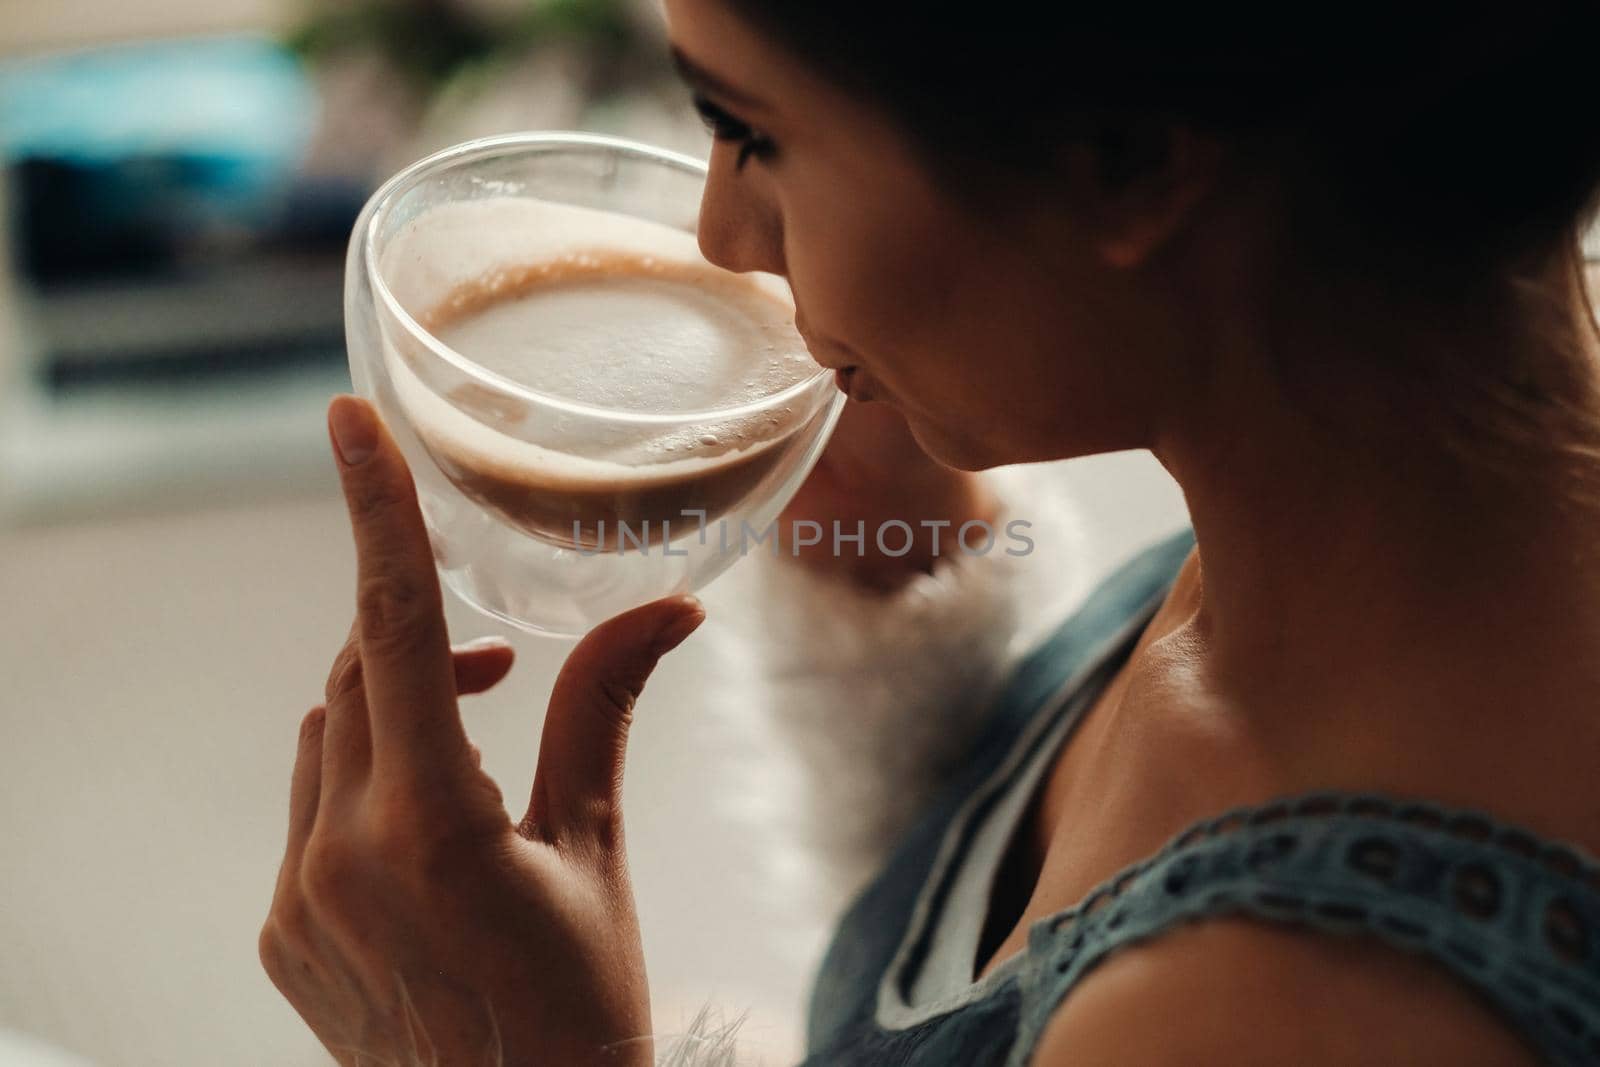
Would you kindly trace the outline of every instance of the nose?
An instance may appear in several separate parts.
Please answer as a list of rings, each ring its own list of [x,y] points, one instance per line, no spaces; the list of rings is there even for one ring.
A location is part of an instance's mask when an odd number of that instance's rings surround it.
[[[787,277],[783,243],[782,214],[764,176],[748,164],[742,172],[734,170],[733,159],[737,149],[725,144],[717,144],[713,150],[699,213],[697,236],[701,254],[712,263],[734,272],[761,271]]]

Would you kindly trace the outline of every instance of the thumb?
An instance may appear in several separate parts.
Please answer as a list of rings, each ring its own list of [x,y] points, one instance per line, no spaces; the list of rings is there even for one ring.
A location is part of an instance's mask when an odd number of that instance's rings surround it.
[[[607,854],[621,849],[621,793],[626,745],[635,703],[660,657],[683,641],[706,617],[698,599],[688,595],[657,600],[612,618],[588,633],[569,655],[557,677],[545,719],[529,809],[518,830],[527,838],[552,843],[581,840],[600,846]]]

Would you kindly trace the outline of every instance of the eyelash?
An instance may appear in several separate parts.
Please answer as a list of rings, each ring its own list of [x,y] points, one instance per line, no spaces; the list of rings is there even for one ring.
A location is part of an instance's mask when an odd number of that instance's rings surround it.
[[[735,143],[740,146],[735,169],[740,171],[751,156],[763,160],[769,159],[776,147],[770,138],[755,131],[747,124],[735,118],[703,96],[696,94],[691,98],[694,108],[715,140]]]

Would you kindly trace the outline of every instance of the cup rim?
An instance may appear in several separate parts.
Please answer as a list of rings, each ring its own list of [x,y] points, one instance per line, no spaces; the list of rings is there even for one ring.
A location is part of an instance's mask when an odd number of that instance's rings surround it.
[[[551,130],[503,134],[474,139],[441,149],[404,167],[382,184],[372,196],[361,240],[363,269],[375,296],[402,327],[435,356],[486,387],[521,400],[572,414],[634,424],[669,425],[736,418],[764,412],[813,392],[821,379],[834,373],[826,367],[771,396],[728,407],[678,413],[636,412],[590,404],[536,390],[473,362],[421,326],[397,301],[378,268],[374,236],[396,197],[430,175],[476,158],[518,148],[605,148],[667,164],[705,177],[708,164],[691,156],[630,139],[584,132]]]

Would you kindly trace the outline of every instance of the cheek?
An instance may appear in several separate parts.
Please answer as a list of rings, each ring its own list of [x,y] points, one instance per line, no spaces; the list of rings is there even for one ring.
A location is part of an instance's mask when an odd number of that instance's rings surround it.
[[[783,205],[785,266],[798,303],[814,333],[854,350],[836,357],[861,362],[905,417],[924,450],[949,466],[976,469],[1050,453],[1040,438],[1056,432],[1063,363],[1054,353],[1064,339],[1053,320],[1061,296],[1041,265],[975,221],[902,183],[858,183],[818,183],[819,196],[805,197],[803,183],[790,184]]]
[[[812,205],[794,204],[786,210],[786,264],[796,298],[815,331],[854,350],[855,357],[886,383],[919,384],[905,378],[915,367],[923,378],[947,362],[950,319],[963,308],[962,258],[947,232],[927,225],[926,221],[888,210],[873,210],[861,200],[846,208],[831,200]]]

